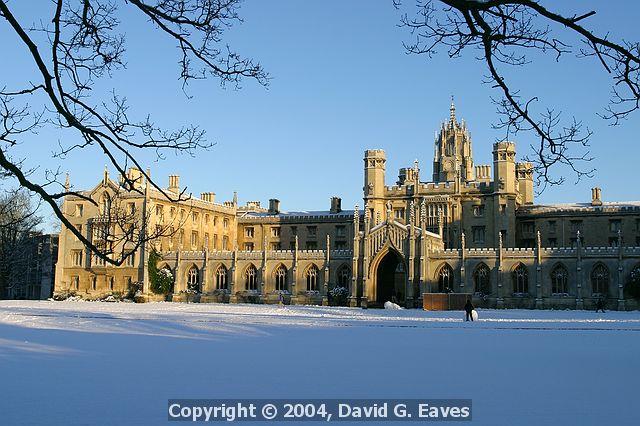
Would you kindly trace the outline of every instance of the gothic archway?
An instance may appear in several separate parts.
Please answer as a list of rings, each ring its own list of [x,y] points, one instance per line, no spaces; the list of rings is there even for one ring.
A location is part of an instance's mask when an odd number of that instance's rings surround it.
[[[373,302],[374,306],[383,306],[385,302],[390,301],[399,304],[405,304],[406,300],[406,271],[404,262],[400,254],[393,250],[388,250],[380,259],[375,268],[375,274],[373,277],[375,285],[375,300]]]

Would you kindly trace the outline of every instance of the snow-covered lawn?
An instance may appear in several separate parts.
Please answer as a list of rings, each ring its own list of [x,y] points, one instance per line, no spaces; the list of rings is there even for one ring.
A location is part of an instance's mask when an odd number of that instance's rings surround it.
[[[141,304],[80,302],[1,301],[0,306],[0,425],[167,425],[167,400],[179,398],[392,398],[473,399],[473,425],[638,425],[638,386],[640,382],[640,312],[612,312],[602,313],[571,311],[481,310],[479,322],[463,322],[463,312],[425,312],[417,310],[369,310],[321,307],[158,303]]]

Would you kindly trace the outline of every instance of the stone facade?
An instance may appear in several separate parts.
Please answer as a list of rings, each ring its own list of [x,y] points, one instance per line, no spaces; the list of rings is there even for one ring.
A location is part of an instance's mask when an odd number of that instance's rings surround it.
[[[610,308],[637,309],[637,301],[625,299],[623,286],[632,270],[640,267],[640,202],[603,203],[599,189],[594,187],[591,202],[582,204],[534,205],[532,164],[516,161],[515,143],[502,141],[493,145],[493,165],[473,165],[471,138],[464,122],[458,122],[452,102],[449,119],[436,132],[432,182],[422,182],[419,163],[400,169],[396,185],[386,185],[386,153],[382,150],[367,150],[364,155],[363,209],[343,210],[339,197],[331,198],[330,210],[315,212],[281,212],[279,200],[271,199],[267,209],[255,201],[239,207],[235,200],[216,205],[213,192],[181,202],[169,202],[164,194],[141,181],[136,193],[109,179],[107,171],[98,187],[81,195],[95,200],[97,206],[77,197],[66,197],[63,207],[71,222],[95,239],[95,224],[100,222],[105,195],[120,198],[148,218],[149,229],[171,232],[154,240],[155,247],[163,255],[158,267],[170,269],[175,278],[173,301],[328,304],[334,287],[347,288],[351,306],[380,306],[388,299],[409,307],[420,307],[423,292],[451,292],[471,294],[476,305],[503,308],[590,308],[602,297]],[[146,272],[147,247],[136,248],[131,262],[118,268],[92,262],[90,255],[66,228],[60,235],[60,256],[56,279],[56,291],[73,290],[88,297],[126,289],[134,281],[143,283],[143,293],[149,294]],[[167,194],[180,194],[178,176],[171,176]]]

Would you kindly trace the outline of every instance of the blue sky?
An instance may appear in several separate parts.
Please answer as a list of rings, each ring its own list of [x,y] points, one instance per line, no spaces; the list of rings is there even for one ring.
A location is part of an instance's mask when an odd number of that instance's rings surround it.
[[[181,174],[181,184],[194,194],[213,190],[219,201],[230,200],[236,190],[240,202],[278,198],[284,211],[328,209],[330,196],[341,196],[344,209],[362,203],[363,151],[378,147],[387,150],[387,184],[395,183],[398,169],[420,161],[422,180],[430,180],[434,132],[448,116],[451,95],[455,97],[458,118],[464,118],[471,132],[475,164],[491,164],[491,146],[502,134],[490,127],[498,118],[489,98],[499,93],[481,81],[486,66],[473,59],[473,51],[453,61],[443,52],[434,58],[406,55],[401,42],[413,40],[407,30],[398,27],[399,17],[390,0],[312,1],[280,0],[247,0],[239,11],[245,22],[226,32],[225,41],[242,54],[261,62],[272,78],[268,89],[246,79],[240,90],[220,88],[214,79],[189,85],[186,97],[178,80],[177,51],[174,45],[125,4],[121,5],[122,28],[127,38],[127,67],[96,87],[97,94],[114,89],[127,96],[133,117],[149,115],[168,129],[192,122],[205,128],[214,147],[193,157],[168,154],[165,161],[156,162],[153,153],[141,154],[142,162],[151,168],[153,177],[166,186],[169,174]],[[601,186],[604,201],[639,200],[635,186],[638,136],[640,129],[638,113],[615,128],[595,116],[605,107],[610,84],[595,60],[567,57],[558,64],[542,57],[515,73],[507,73],[507,78],[520,86],[524,95],[540,97],[541,105],[552,105],[583,121],[594,133],[590,149],[597,169],[595,177],[577,183],[568,173],[566,185],[546,189],[535,201],[539,203],[590,201],[590,187]],[[46,167],[69,171],[74,188],[85,189],[96,185],[107,159],[96,149],[79,151],[62,160],[50,159],[58,139],[71,136],[44,130],[24,141],[14,154],[41,173]],[[638,40],[637,21],[640,7],[635,1],[565,1],[546,4],[577,12],[598,11],[589,21],[589,27],[616,40],[621,37]],[[0,31],[5,58],[11,58],[11,65],[0,68],[0,79],[8,86],[34,74],[21,46],[1,22]],[[25,25],[34,20],[34,13],[45,15],[51,8],[50,1],[24,2],[12,1]],[[519,158],[530,152],[533,134],[520,134],[515,140]]]

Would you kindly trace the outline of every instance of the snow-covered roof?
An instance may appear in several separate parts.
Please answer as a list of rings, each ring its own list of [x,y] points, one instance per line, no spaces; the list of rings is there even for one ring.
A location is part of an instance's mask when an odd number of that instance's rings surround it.
[[[518,210],[522,212],[533,213],[570,212],[582,212],[615,211],[629,209],[636,209],[640,208],[640,201],[623,201],[621,202],[604,202],[600,205],[593,205],[590,203],[562,203],[542,204],[527,206],[523,206]]]
[[[262,211],[258,212],[250,211],[245,212],[241,215],[244,217],[312,217],[325,216],[334,217],[353,217],[354,213],[354,210],[342,210],[337,213],[333,213],[328,210],[321,210],[319,211],[305,211],[287,212],[271,213],[267,211]]]

